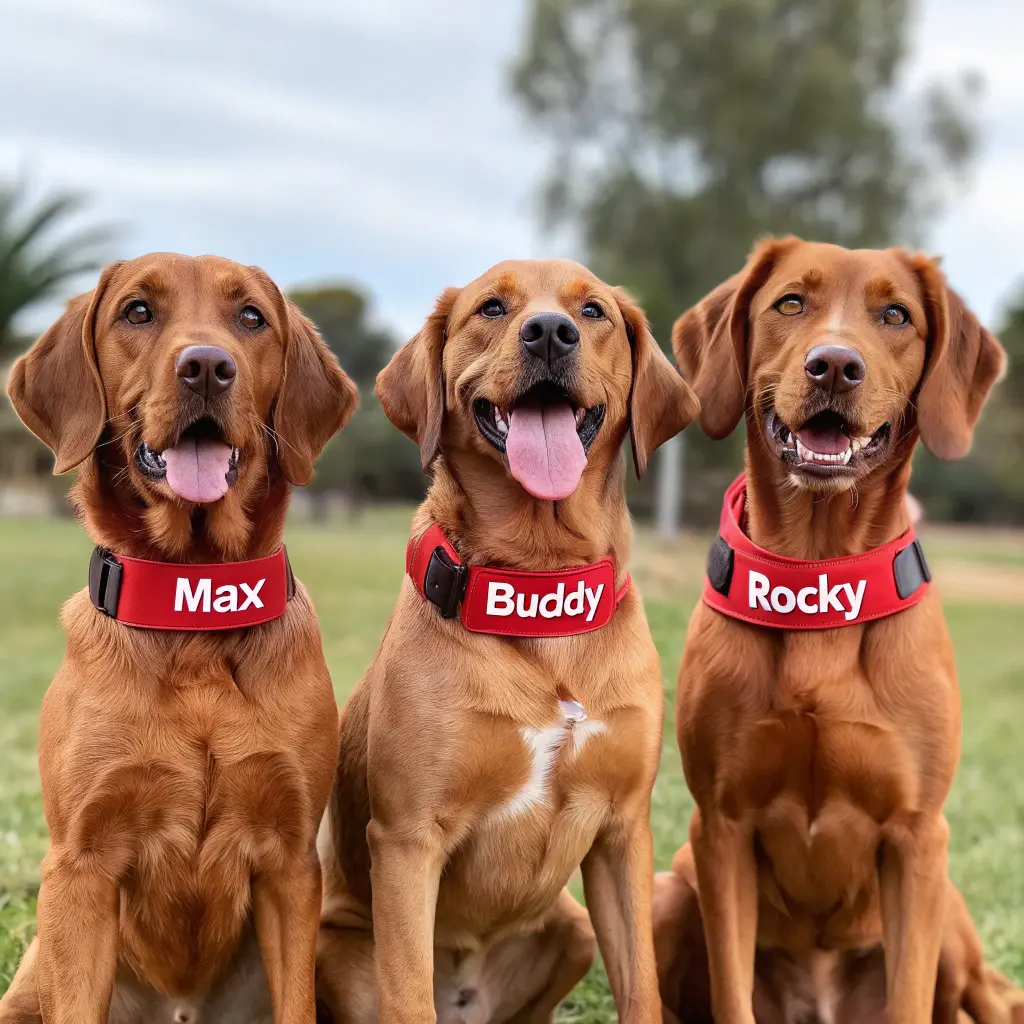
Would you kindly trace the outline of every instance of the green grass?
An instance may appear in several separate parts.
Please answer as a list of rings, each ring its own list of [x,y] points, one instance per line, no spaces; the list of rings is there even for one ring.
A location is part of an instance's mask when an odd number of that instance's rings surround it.
[[[1021,726],[1024,721],[1024,577],[1020,534],[958,534],[942,529],[929,551],[941,582],[945,574],[946,612],[957,648],[964,710],[962,765],[948,807],[952,829],[951,872],[973,911],[991,961],[1018,981],[1024,981],[1024,762]],[[56,614],[62,599],[83,585],[90,544],[73,521],[0,521],[0,801],[0,991],[5,990],[20,954],[32,934],[40,864],[46,845],[35,754],[39,703],[64,649]],[[293,566],[313,594],[324,635],[324,645],[339,700],[343,700],[372,658],[401,581],[408,510],[369,510],[361,519],[318,525],[293,522],[286,537]],[[666,697],[669,703],[661,773],[656,786],[653,814],[657,867],[664,868],[685,836],[692,803],[683,779],[672,727],[671,705],[687,619],[698,594],[705,539],[685,538],[665,549],[641,532],[634,556],[634,573],[646,597],[646,607],[663,665]],[[614,1013],[601,967],[596,966],[563,1007],[562,1019],[581,1022],[614,1020]],[[986,585],[992,573],[998,585]]]

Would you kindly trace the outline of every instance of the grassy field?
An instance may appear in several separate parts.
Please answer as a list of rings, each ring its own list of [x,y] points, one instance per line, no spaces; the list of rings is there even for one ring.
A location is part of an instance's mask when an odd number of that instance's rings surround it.
[[[952,827],[951,872],[973,911],[992,962],[1024,983],[1024,762],[1021,733],[1024,716],[1024,539],[1019,533],[925,530],[925,544],[944,593],[948,618],[957,648],[964,708],[964,738],[961,768],[947,808]],[[32,935],[39,864],[47,846],[36,764],[37,716],[42,695],[61,657],[64,641],[56,621],[60,601],[83,585],[90,544],[74,522],[0,521],[0,800],[0,992],[5,990],[21,951]],[[343,700],[372,658],[401,579],[409,516],[406,510],[371,511],[357,521],[291,525],[287,538],[292,564],[315,598],[338,699]],[[666,697],[671,704],[687,618],[698,594],[707,539],[688,537],[667,548],[640,531],[633,565],[663,662]],[[665,867],[684,836],[692,804],[682,776],[669,714],[653,814],[658,868]],[[596,967],[563,1008],[563,1019],[575,1021],[615,1020],[602,970]]]

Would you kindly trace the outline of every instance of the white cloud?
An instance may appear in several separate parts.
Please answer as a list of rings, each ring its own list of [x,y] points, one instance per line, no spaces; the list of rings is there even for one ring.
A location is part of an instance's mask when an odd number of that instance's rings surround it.
[[[546,150],[528,131],[506,95],[506,68],[523,32],[524,0],[443,0],[421,5],[402,0],[292,0],[286,6],[271,0],[34,0],[6,9],[0,90],[8,99],[0,135],[0,175],[29,163],[39,180],[92,193],[97,214],[123,224],[118,255],[161,249],[212,251],[264,266],[285,285],[338,276],[363,282],[373,291],[381,317],[407,333],[415,330],[442,286],[467,280],[504,256],[549,255],[558,245],[536,225],[533,192],[546,167]],[[930,248],[943,253],[952,281],[988,320],[1024,267],[1017,250],[1024,233],[1024,206],[1015,200],[1024,167],[1024,69],[1013,43],[1024,35],[1024,9],[995,0],[927,0],[913,35],[913,56],[907,79],[912,87],[962,69],[978,69],[989,81],[982,108],[986,137],[970,186],[932,233]]]

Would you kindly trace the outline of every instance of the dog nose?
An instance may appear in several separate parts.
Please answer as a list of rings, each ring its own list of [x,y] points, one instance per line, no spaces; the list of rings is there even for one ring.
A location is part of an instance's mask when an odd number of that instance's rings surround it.
[[[523,345],[528,352],[550,364],[570,354],[578,344],[580,339],[579,330],[573,321],[565,315],[554,313],[540,313],[532,316],[525,320],[520,329],[520,337]]]
[[[863,358],[859,352],[852,348],[836,345],[822,345],[814,348],[808,353],[805,362],[805,371],[809,379],[817,386],[831,393],[837,393],[850,391],[861,383],[866,375],[866,366]]]
[[[235,362],[227,351],[215,346],[197,346],[186,347],[180,354],[176,363],[176,373],[184,385],[203,398],[209,398],[228,390],[234,382],[237,372]]]

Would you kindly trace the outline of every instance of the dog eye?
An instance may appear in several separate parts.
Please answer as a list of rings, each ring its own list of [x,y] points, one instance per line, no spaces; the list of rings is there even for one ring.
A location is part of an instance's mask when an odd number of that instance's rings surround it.
[[[803,312],[804,306],[802,298],[794,293],[783,297],[775,303],[774,308],[783,315],[791,316]]]
[[[504,305],[499,299],[489,299],[479,308],[479,313],[486,318],[500,318],[506,314],[506,310]]]
[[[129,323],[133,325],[141,325],[149,323],[154,319],[151,308],[144,302],[136,301],[128,304],[125,308],[123,314],[123,318]]]
[[[903,306],[899,304],[891,304],[884,309],[883,314],[883,320],[886,324],[899,326],[904,325],[910,322],[910,315],[908,310]]]
[[[240,312],[238,317],[240,325],[249,330],[257,330],[265,325],[265,320],[261,313],[253,306],[250,305],[243,308]]]
[[[604,311],[601,305],[596,302],[589,302],[582,307],[582,316],[590,318],[599,319],[604,317]]]

